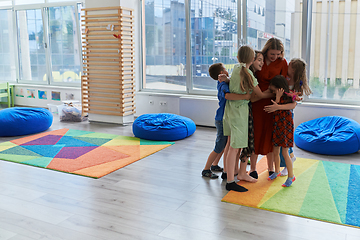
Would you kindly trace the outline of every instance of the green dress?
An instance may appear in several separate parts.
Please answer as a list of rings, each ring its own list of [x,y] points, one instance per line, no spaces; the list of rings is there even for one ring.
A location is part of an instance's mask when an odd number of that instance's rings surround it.
[[[244,148],[248,146],[248,120],[249,110],[248,106],[249,100],[227,100],[223,120],[223,127],[225,136],[231,136],[230,146],[233,148]],[[246,94],[246,92],[243,92],[240,87],[240,72],[242,65],[240,64],[235,65],[230,78],[229,88],[231,93]],[[253,75],[252,71],[246,68],[246,69],[251,75],[253,80],[254,86],[258,85],[257,79]],[[253,90],[250,90],[250,95]]]

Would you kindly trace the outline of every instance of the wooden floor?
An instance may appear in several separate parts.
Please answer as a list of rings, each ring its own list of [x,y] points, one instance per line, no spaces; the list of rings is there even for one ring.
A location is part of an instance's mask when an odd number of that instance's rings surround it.
[[[113,239],[142,239],[147,240],[158,239],[201,240],[222,239],[277,239],[322,239],[351,240],[360,239],[360,229],[282,214],[221,202],[222,197],[228,192],[224,189],[225,182],[220,179],[212,180],[201,177],[201,173],[210,152],[213,148],[216,129],[198,126],[196,132],[189,138],[178,141],[173,145],[165,149],[128,166],[98,179],[94,179],[0,160],[0,239],[24,240],[29,239],[74,239],[78,240]],[[56,119],[48,131],[65,128],[132,136],[131,125],[125,126],[100,123],[63,123]],[[337,162],[360,164],[360,153],[339,157],[314,155],[296,148],[294,150],[296,156]],[[0,138],[0,142],[9,141],[16,137]]]

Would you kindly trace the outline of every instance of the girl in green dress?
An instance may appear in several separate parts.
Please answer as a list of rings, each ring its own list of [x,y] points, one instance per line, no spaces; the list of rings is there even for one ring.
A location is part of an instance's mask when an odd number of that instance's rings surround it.
[[[226,103],[223,121],[224,133],[225,136],[229,136],[230,145],[227,157],[227,166],[235,166],[236,159],[242,148],[248,147],[248,119],[249,111],[248,104],[249,100],[228,100]],[[239,62],[235,67],[229,80],[229,88],[231,93],[245,94],[254,92],[258,98],[267,98],[273,95],[270,91],[266,92],[262,92],[258,86],[258,83],[251,70],[249,70],[250,65],[253,63],[255,54],[253,49],[248,46],[243,46],[239,49],[237,57]],[[234,182],[234,168],[229,167],[227,171],[227,180],[226,189],[241,192],[247,191],[247,189]],[[257,180],[249,176],[246,172],[247,161],[241,161],[237,179],[252,182],[256,182]],[[228,77],[225,75],[218,76],[224,81]]]

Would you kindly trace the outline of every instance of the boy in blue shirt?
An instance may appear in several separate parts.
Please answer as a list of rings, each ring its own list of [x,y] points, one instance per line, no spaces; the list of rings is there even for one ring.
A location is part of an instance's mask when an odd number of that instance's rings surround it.
[[[226,100],[233,100],[250,99],[251,94],[240,94],[230,93],[229,86],[227,82],[221,82],[217,79],[219,74],[226,74],[228,77],[228,73],[227,71],[222,63],[214,63],[209,68],[209,73],[210,77],[217,81],[218,81],[217,86],[218,93],[217,95],[219,102],[219,106],[216,112],[215,119],[215,126],[217,130],[217,135],[214,150],[210,154],[206,163],[205,167],[202,172],[202,177],[208,177],[212,179],[218,178],[218,175],[214,174],[211,170],[216,171],[222,171],[223,169],[217,165],[224,151],[227,141],[227,136],[224,136],[223,131],[223,117],[225,108]],[[223,156],[226,157],[226,152]]]

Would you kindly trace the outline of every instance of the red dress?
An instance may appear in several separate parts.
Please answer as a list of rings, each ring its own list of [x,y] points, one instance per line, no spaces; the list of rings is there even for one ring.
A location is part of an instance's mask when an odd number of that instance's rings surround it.
[[[272,152],[273,115],[272,113],[266,113],[264,110],[264,106],[271,105],[271,99],[269,98],[267,99],[262,99],[256,102],[252,103],[253,118],[254,128],[254,140],[255,154],[265,155]],[[286,77],[288,67],[286,59],[277,59],[276,61],[272,62],[268,65],[264,64],[261,71],[256,72],[256,75],[261,91],[264,91],[268,89],[270,81],[272,78],[278,75],[282,75]]]
[[[291,110],[278,110],[273,113],[274,124],[273,127],[273,146],[277,146],[286,148],[293,147],[294,124]],[[282,97],[279,104],[284,104],[284,100]]]

